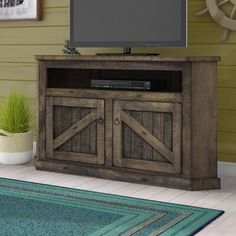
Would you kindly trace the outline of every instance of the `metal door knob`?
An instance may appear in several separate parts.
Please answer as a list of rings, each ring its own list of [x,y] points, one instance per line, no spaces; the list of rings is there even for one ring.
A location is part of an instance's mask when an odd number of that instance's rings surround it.
[[[104,122],[104,120],[101,116],[98,120],[98,123],[102,125]]]
[[[118,126],[120,123],[119,119],[117,118],[114,122],[114,124]]]

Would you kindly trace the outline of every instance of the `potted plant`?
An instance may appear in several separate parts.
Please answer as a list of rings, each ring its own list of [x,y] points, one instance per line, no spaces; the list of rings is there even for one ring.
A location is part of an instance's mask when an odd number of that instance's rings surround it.
[[[3,105],[0,109],[0,163],[7,164],[21,164],[29,162],[31,160],[33,151],[32,122],[33,114],[28,103],[26,98],[20,93],[13,91],[15,92],[11,92],[9,96]]]

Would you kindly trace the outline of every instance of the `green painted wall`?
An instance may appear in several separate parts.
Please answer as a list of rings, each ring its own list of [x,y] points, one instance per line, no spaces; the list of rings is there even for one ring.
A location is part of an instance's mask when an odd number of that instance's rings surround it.
[[[43,0],[43,16],[41,21],[35,22],[0,22],[0,103],[6,97],[9,91],[13,89],[21,89],[31,101],[33,107],[36,107],[36,67],[34,55],[48,54],[55,55],[60,54],[65,40],[69,38],[69,0]],[[218,159],[220,160],[236,162],[236,63],[236,32],[232,32],[228,40],[224,43],[220,43],[220,38],[223,32],[222,28],[216,25],[208,15],[196,18],[195,13],[205,7],[205,0],[189,0],[189,47],[185,49],[164,49],[158,50],[163,55],[204,55],[209,56],[214,55],[221,56],[222,59],[218,67],[218,88],[217,92],[218,98],[218,102],[217,106],[218,112],[218,125],[217,129],[218,137]],[[83,54],[93,54],[97,51],[102,52],[106,49],[85,49],[79,51]],[[137,51],[144,51],[141,48]],[[230,9],[230,5],[225,7]]]

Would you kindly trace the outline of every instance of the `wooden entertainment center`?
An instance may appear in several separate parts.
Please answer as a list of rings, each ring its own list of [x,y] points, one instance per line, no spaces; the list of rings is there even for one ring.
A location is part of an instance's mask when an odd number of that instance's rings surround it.
[[[36,169],[91,176],[102,178],[177,188],[189,190],[215,189],[220,188],[220,180],[217,176],[216,135],[216,67],[220,57],[171,57],[149,56],[36,56],[38,67],[38,143],[36,163]],[[94,88],[91,84],[98,80],[113,81],[133,81],[134,86],[127,88]],[[141,89],[137,86],[147,80],[151,84],[149,89]]]

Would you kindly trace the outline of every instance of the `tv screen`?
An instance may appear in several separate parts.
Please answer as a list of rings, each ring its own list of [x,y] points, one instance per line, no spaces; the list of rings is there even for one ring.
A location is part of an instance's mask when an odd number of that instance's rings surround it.
[[[187,0],[70,0],[70,39],[72,47],[170,47],[185,47],[187,43],[186,35],[187,21],[186,7],[187,9]]]

